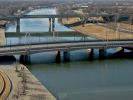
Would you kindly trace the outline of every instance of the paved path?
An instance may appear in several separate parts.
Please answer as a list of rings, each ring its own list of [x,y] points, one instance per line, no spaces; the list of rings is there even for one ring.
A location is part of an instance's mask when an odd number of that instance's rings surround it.
[[[4,88],[4,80],[1,73],[0,74],[0,95],[1,95]]]
[[[13,63],[15,64],[5,65],[0,65],[0,69],[2,70],[8,75],[12,82],[13,88],[10,95],[9,95],[8,99],[11,100],[56,100],[56,98],[42,85],[39,81],[26,67],[26,66],[23,65],[18,63]],[[16,68],[18,69],[16,73]],[[26,81],[24,85],[24,80]],[[4,100],[2,99],[0,99],[0,100]],[[17,98],[19,99],[16,99]]]
[[[10,93],[12,89],[12,84],[10,79],[7,75],[7,74],[1,71],[0,72],[1,77],[2,75],[3,80],[0,80],[4,82],[1,94],[0,95],[0,100],[4,100],[7,99],[10,94]]]

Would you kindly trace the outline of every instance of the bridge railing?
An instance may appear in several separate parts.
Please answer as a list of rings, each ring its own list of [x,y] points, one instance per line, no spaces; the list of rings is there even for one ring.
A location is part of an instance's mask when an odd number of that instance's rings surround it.
[[[122,39],[120,40],[107,40],[109,41],[101,40],[82,40],[78,41],[80,40],[66,41],[54,41],[42,42],[38,42],[34,43],[30,42],[31,43],[25,43],[13,44],[9,44],[0,46],[0,48],[9,47],[11,48],[15,46],[27,46],[25,47],[29,46],[30,49],[30,45],[37,45],[48,44],[46,45],[51,44],[57,44],[70,43],[77,43],[90,42],[106,42],[107,45],[109,43],[107,42],[114,41],[133,41],[133,39]]]

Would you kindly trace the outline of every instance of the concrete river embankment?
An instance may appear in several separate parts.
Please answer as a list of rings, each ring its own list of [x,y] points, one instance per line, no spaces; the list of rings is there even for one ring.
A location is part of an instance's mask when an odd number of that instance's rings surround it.
[[[33,74],[26,68],[27,67],[17,62],[13,63],[5,65],[0,65],[0,68],[3,73],[6,73],[6,76],[7,74],[12,84],[11,93],[10,91],[9,97],[7,93],[7,97],[9,100],[13,100],[18,98],[18,100],[32,100],[36,98],[36,100],[38,99],[41,100],[56,100],[56,98],[41,84],[35,76],[33,76]],[[9,89],[4,89],[6,90],[2,91],[8,93],[8,90],[11,89],[7,83],[9,83],[8,80],[4,83],[8,85],[5,87],[7,88],[8,87]]]

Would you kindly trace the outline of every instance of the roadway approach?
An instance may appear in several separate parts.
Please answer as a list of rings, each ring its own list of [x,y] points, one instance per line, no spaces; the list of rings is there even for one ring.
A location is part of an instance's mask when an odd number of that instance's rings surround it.
[[[60,52],[63,52],[64,56],[64,60],[65,62],[69,62],[70,60],[70,52],[68,51],[83,49],[89,49],[91,50],[89,54],[89,59],[93,59],[94,48],[95,49],[99,49],[99,57],[102,59],[104,56],[106,49],[111,48],[115,48],[119,47],[123,48],[122,50],[124,53],[124,48],[133,48],[133,40],[110,40],[106,41],[100,40],[92,40],[90,41],[81,41],[61,42],[56,42],[42,43],[30,43],[26,44],[12,45],[0,46],[0,56],[3,56],[8,55],[6,56],[13,55],[20,55],[20,62],[25,63],[30,63],[30,56],[31,54],[40,53],[44,52],[57,51],[56,62],[60,62],[61,60],[61,56]],[[132,51],[133,53],[133,50]]]

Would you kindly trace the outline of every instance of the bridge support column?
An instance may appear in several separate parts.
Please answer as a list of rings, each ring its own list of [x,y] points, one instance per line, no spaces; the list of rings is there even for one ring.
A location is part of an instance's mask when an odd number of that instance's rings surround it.
[[[131,50],[131,51],[133,55],[133,50]]]
[[[52,32],[54,32],[55,28],[55,18],[52,18]]]
[[[120,56],[124,55],[124,48],[121,47],[119,53],[119,55],[122,55]]]
[[[57,51],[56,58],[56,63],[60,63],[61,61],[61,52],[59,51]]]
[[[49,18],[49,32],[51,32],[52,28],[52,20],[53,19]]]
[[[64,62],[70,62],[70,52],[68,51],[64,51]]]
[[[120,52],[123,53],[124,53],[124,48],[121,48]]]
[[[24,64],[30,64],[31,63],[30,59],[30,55],[21,55],[20,58],[20,62]]]
[[[99,59],[105,59],[106,57],[106,52],[104,48],[100,49],[99,50]]]
[[[20,20],[21,19],[17,18],[17,22],[16,31],[18,33],[20,33]]]
[[[83,27],[85,27],[86,22],[86,18],[84,16],[82,19],[81,17],[81,22]]]
[[[89,61],[92,61],[94,58],[94,49],[88,49],[89,56],[88,54],[89,58]]]
[[[117,49],[117,52],[121,55],[122,53],[122,56],[124,52],[124,48],[120,47]]]

